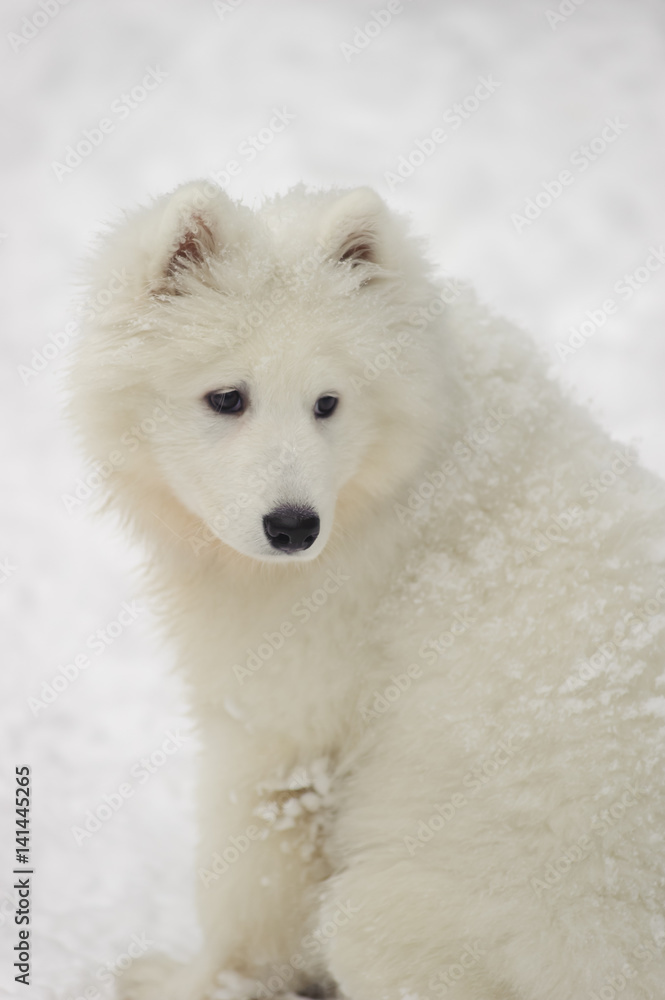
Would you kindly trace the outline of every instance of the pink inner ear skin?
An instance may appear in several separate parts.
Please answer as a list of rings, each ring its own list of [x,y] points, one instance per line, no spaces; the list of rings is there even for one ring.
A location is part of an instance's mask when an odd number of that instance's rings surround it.
[[[351,261],[353,267],[362,262],[369,262],[371,263],[375,261],[374,250],[373,245],[366,241],[353,244],[343,252],[339,259],[340,262],[344,262]]]
[[[179,270],[191,264],[202,264],[205,259],[206,252],[211,252],[214,248],[214,239],[212,231],[202,218],[196,216],[193,220],[197,228],[187,230],[182,237],[177,248],[170,258],[166,270],[166,277],[174,277]]]

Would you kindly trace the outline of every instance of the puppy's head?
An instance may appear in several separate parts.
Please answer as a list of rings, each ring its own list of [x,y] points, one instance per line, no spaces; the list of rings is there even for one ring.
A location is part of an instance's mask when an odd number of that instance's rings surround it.
[[[131,516],[146,525],[153,515],[178,533],[193,531],[257,561],[298,561],[316,559],[352,508],[356,514],[389,495],[415,468],[434,421],[435,372],[418,308],[434,295],[418,250],[375,193],[368,189],[310,194],[299,188],[254,212],[230,200],[220,189],[204,182],[187,185],[130,219],[108,238],[96,261],[87,322],[73,370],[73,409],[92,456],[113,468],[106,485]]]

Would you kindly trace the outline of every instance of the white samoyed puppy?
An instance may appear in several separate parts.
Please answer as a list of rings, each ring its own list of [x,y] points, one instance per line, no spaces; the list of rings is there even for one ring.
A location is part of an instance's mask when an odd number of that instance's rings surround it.
[[[105,239],[92,268],[91,295],[108,306],[88,323],[74,361],[71,407],[89,456],[104,467],[109,497],[148,549],[152,587],[191,692],[191,707],[202,740],[197,895],[205,946],[188,966],[158,955],[133,964],[119,990],[130,1000],[200,1000],[212,991],[229,998],[340,994],[355,1000],[598,1000],[665,997],[665,736],[665,490],[629,449],[611,440],[552,380],[530,339],[480,306],[458,282],[437,282],[418,242],[370,189],[308,193],[302,186],[252,212],[209,183],[190,183],[128,219]]]

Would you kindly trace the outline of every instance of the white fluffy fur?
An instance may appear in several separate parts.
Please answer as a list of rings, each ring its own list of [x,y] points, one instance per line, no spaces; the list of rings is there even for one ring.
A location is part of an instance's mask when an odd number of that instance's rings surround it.
[[[337,987],[353,1000],[453,997],[467,1000],[555,1000],[665,997],[665,884],[663,768],[664,488],[550,381],[533,346],[519,331],[481,308],[467,289],[442,297],[416,242],[371,191],[287,194],[252,212],[204,183],[187,185],[126,221],[106,241],[95,262],[92,295],[106,289],[113,269],[126,269],[128,283],[87,330],[75,359],[72,410],[90,456],[118,467],[107,480],[109,498],[149,548],[152,586],[187,680],[201,737],[199,900],[205,950],[184,968],[157,957],[135,964],[122,984],[122,997],[150,1000],[200,1000],[224,969],[223,997]],[[309,504],[321,514],[321,535],[310,550],[289,557],[271,550],[261,528],[263,515],[284,501]],[[247,387],[251,406],[241,417],[217,416],[201,401],[206,391],[240,385]],[[340,394],[338,412],[317,422],[311,407],[327,391]],[[270,654],[267,643],[284,624],[288,637]],[[245,666],[262,645],[261,669]]]

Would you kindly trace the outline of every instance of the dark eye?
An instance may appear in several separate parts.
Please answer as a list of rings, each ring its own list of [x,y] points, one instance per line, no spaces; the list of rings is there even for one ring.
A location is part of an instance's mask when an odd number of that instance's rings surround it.
[[[324,395],[317,400],[314,409],[314,413],[317,418],[326,418],[332,415],[337,406],[338,400],[337,396],[328,395]]]
[[[244,399],[240,392],[236,390],[229,390],[225,391],[214,391],[207,394],[205,399],[211,409],[220,414],[234,414],[241,413],[244,408]]]

